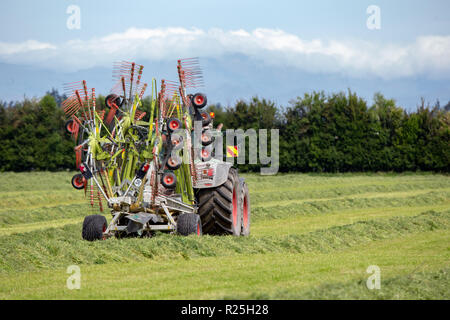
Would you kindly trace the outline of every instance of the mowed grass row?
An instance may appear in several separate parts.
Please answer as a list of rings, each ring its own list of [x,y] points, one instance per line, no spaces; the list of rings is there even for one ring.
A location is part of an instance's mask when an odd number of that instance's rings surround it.
[[[85,199],[79,203],[64,205],[45,205],[45,202],[40,208],[26,209],[18,208],[0,211],[0,234],[2,234],[2,230],[7,230],[11,228],[19,228],[23,226],[39,223],[43,226],[51,227],[55,225],[58,221],[77,218],[80,222],[87,215],[95,213],[99,213],[93,211],[87,203],[87,199]]]
[[[264,194],[274,194],[281,197],[286,191],[301,191],[301,198],[303,194],[316,195],[334,196],[337,189],[340,194],[347,189],[351,194],[358,193],[359,187],[367,188],[368,191],[377,191],[395,188],[399,191],[411,189],[418,185],[418,189],[429,187],[448,187],[449,182],[445,175],[432,174],[426,173],[417,173],[411,174],[405,173],[401,174],[379,173],[360,173],[356,174],[350,173],[344,173],[340,174],[278,174],[267,179],[267,176],[263,176],[251,174],[243,174],[249,184],[253,186],[257,186],[257,190],[253,188],[253,195]],[[272,192],[275,185],[277,192]]]
[[[448,230],[435,230],[433,231],[408,234],[396,239],[386,239],[358,245],[330,253],[326,252],[288,253],[271,252],[248,255],[243,254],[217,257],[201,257],[194,259],[175,259],[136,261],[129,263],[111,263],[99,265],[81,265],[81,290],[68,290],[66,286],[67,276],[66,269],[42,270],[37,272],[10,274],[0,274],[0,298],[19,299],[237,299],[306,299],[310,298],[325,299],[376,299],[380,298],[395,299],[450,299],[448,283],[449,258],[448,245],[450,238]],[[365,285],[368,275],[366,271],[369,265],[377,265],[381,272],[381,290],[369,291]]]
[[[422,194],[433,191],[450,191],[450,184],[445,181],[439,183],[427,181],[425,182],[415,182],[409,184],[399,183],[388,186],[373,184],[358,185],[342,187],[332,187],[322,190],[307,190],[297,189],[285,190],[274,193],[266,192],[256,192],[252,195],[258,207],[280,205],[291,203],[300,203],[312,200],[330,200],[342,198],[354,199],[363,198],[398,197],[406,196],[416,194]]]
[[[261,183],[261,177],[254,175],[245,175],[251,189],[251,203],[253,211],[253,222],[257,222],[261,218],[282,218],[288,215],[295,215],[317,213],[331,213],[337,210],[363,208],[377,208],[414,207],[421,206],[423,211],[436,209],[449,204],[450,200],[450,181],[449,177],[438,175],[398,176],[380,175],[382,177],[346,175],[338,178],[325,176],[321,177],[305,175],[284,175],[272,177],[266,177],[264,181],[273,181],[271,194],[267,194],[267,182]],[[56,179],[43,179],[48,182],[42,186],[42,173],[22,174],[24,178],[18,180],[18,173],[5,173],[11,178],[0,181],[0,190],[5,188],[4,184],[8,183],[11,191],[0,194],[0,198],[7,198],[0,210],[0,227],[7,227],[13,224],[24,224],[45,221],[55,220],[82,217],[91,212],[83,191],[76,191],[70,185],[70,179],[73,173],[52,173],[47,175],[56,175]],[[36,189],[28,190],[29,195],[14,190],[19,189],[24,189],[23,180],[27,180],[30,185],[35,185]],[[294,189],[289,191],[283,190],[290,184]],[[17,188],[12,180],[20,182]],[[383,178],[387,180],[386,185],[382,185]],[[327,185],[322,182],[331,180]],[[345,182],[347,178],[353,182]]]
[[[87,214],[91,211],[88,205],[83,191],[76,191],[71,185],[71,179],[75,172],[46,172],[18,173],[8,172],[6,173],[0,173],[0,214],[0,235],[5,234],[9,234],[15,230],[19,232],[30,230],[45,226],[49,227],[54,226],[61,225],[61,221],[80,221]]]
[[[69,183],[73,172],[55,173],[5,174],[0,183],[1,199],[6,199],[7,206],[0,209],[0,245],[3,253],[0,262],[0,297],[34,297],[85,298],[134,298],[130,294],[137,294],[136,298],[227,298],[231,297],[264,298],[333,297],[341,287],[348,291],[347,297],[351,298],[360,294],[361,274],[341,278],[334,275],[334,269],[317,266],[322,271],[308,281],[295,281],[292,287],[267,271],[273,263],[262,269],[254,266],[275,258],[294,268],[312,270],[306,257],[320,256],[324,265],[337,263],[337,257],[348,251],[354,253],[354,260],[346,264],[349,274],[361,269],[356,260],[366,261],[367,255],[362,248],[377,248],[378,244],[400,242],[406,252],[398,251],[396,271],[387,274],[392,284],[383,295],[368,295],[369,298],[395,297],[396,288],[406,281],[404,271],[417,261],[406,249],[422,240],[433,246],[438,240],[444,243],[431,248],[423,257],[426,265],[421,278],[430,285],[436,277],[447,277],[450,216],[450,180],[448,176],[427,174],[347,174],[325,175],[290,174],[265,177],[250,174],[244,175],[249,185],[252,209],[252,235],[247,238],[221,237],[182,237],[174,235],[159,234],[151,239],[113,239],[92,243],[81,240],[81,223],[85,215],[92,213],[82,192],[74,190]],[[71,264],[77,264],[89,273],[86,279],[91,279],[83,293],[67,295],[67,290],[61,287],[60,279],[67,277],[64,269]],[[138,273],[123,271],[148,268],[149,272],[143,279],[158,277],[170,279],[151,293],[137,283]],[[222,274],[205,281],[210,272],[198,277],[207,283],[193,290],[183,282],[195,279],[196,267],[209,267]],[[448,286],[430,292],[410,289],[424,297],[435,298],[448,293]],[[235,276],[254,279],[240,283],[234,279],[225,279],[229,273],[224,269],[227,265],[237,268]],[[379,263],[389,263],[389,257],[379,250]],[[265,290],[257,280],[259,271],[262,280],[268,284]],[[35,284],[43,286],[39,294],[31,290]],[[396,297],[407,298],[413,294],[404,287],[406,293]],[[168,271],[166,277],[154,271],[159,269]],[[127,284],[127,279],[136,284],[136,289]],[[286,273],[285,278],[293,277],[292,270]],[[330,294],[324,294],[328,287],[333,288]],[[112,279],[105,279],[104,274],[110,274]],[[27,204],[26,195],[31,199]],[[27,286],[26,279],[32,281]]]
[[[262,237],[238,237],[196,236],[184,237],[176,235],[160,234],[151,239],[119,239],[111,238],[105,241],[89,242],[80,240],[80,224],[70,225],[59,228],[54,228],[0,237],[0,245],[2,252],[0,259],[0,269],[4,272],[12,272],[63,267],[72,264],[105,264],[115,262],[121,262],[144,261],[148,259],[168,259],[179,258],[190,259],[200,257],[220,257],[238,254],[243,255],[277,252],[293,253],[316,252],[330,252],[377,240],[395,238],[407,234],[425,232],[435,230],[447,230],[450,226],[450,210],[440,213],[431,211],[410,217],[396,217],[388,219],[363,221],[341,226],[336,226],[303,234],[294,234],[288,235],[280,234]]]
[[[412,191],[409,193],[402,192],[401,194],[389,193],[384,193],[380,194],[376,197],[360,198],[351,198],[344,196],[331,199],[313,199],[301,200],[294,203],[287,201],[278,205],[268,204],[264,206],[251,199],[252,215],[252,220],[254,225],[265,221],[290,217],[296,218],[303,215],[333,214],[338,213],[352,212],[364,210],[368,212],[374,209],[383,208],[389,211],[401,209],[412,209],[417,208],[421,212],[428,210],[437,210],[450,207],[450,191],[439,189],[435,191]],[[19,208],[0,210],[0,227],[6,229],[23,225],[47,221],[48,227],[53,225],[52,220],[60,220],[72,218],[82,218],[88,214],[95,213],[88,204],[86,199],[83,199],[77,203],[54,205],[47,205],[43,203],[42,207],[36,208]]]

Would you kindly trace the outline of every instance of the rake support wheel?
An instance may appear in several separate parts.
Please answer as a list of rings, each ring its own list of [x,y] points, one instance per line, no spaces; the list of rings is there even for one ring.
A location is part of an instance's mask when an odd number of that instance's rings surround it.
[[[202,125],[203,127],[207,126],[211,123],[212,119],[208,112],[201,112],[200,114],[202,118]]]
[[[78,190],[84,189],[85,180],[82,174],[77,174],[73,176],[71,182],[73,187]]]
[[[115,94],[109,94],[105,99],[105,103],[108,108],[112,108],[113,103],[116,104],[117,107],[120,107],[121,105],[121,100],[119,96]]]
[[[205,189],[200,189],[197,194],[199,203],[198,212],[201,218],[204,234],[221,234],[238,236],[241,234],[242,214],[241,206],[239,202],[240,196],[240,183],[236,168],[230,168],[227,181],[218,187]]]
[[[66,121],[65,126],[67,132],[73,134],[75,130],[74,129],[74,120],[72,119],[70,119]]]
[[[177,219],[177,233],[178,233],[184,236],[187,236],[191,234],[196,234],[199,236],[203,235],[202,234],[202,225],[201,220],[198,214],[192,213],[185,213],[180,215]]]
[[[177,180],[175,174],[172,172],[166,172],[162,175],[161,179],[161,183],[165,188],[170,189],[174,189],[176,186]]]
[[[101,215],[90,215],[85,217],[83,224],[82,233],[82,238],[85,240],[92,241],[99,240],[103,239],[103,232],[105,232],[107,227],[107,221],[105,217]]]
[[[201,93],[197,93],[192,96],[191,101],[194,107],[198,109],[201,109],[206,106],[207,102],[207,100],[206,95],[205,95]]]

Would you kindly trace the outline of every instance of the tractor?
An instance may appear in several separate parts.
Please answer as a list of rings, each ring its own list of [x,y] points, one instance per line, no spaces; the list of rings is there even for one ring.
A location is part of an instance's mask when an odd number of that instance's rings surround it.
[[[222,147],[219,142],[222,134],[214,125],[214,114],[203,111],[208,102],[204,93],[187,94],[187,90],[202,85],[202,74],[196,58],[177,60],[178,82],[162,80],[159,91],[153,78],[150,102],[145,111],[142,97],[148,85],[141,80],[143,67],[133,62],[120,62],[115,65],[113,75],[115,82],[110,94],[106,96],[104,106],[97,101],[94,89],[87,89],[86,80],[65,85],[69,98],[61,104],[67,116],[66,128],[76,142],[75,152],[76,166],[80,172],[72,177],[72,186],[90,195],[89,204],[103,212],[106,206],[112,214],[109,224],[104,214],[94,214],[85,217],[82,229],[82,238],[89,241],[105,239],[113,236],[117,238],[132,237],[151,237],[158,231],[186,235],[197,234],[247,236],[250,232],[250,206],[248,185],[231,164],[216,156],[215,151]]]

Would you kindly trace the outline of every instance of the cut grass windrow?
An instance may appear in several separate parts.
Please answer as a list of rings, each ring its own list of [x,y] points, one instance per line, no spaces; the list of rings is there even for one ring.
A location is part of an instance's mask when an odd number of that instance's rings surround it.
[[[21,192],[21,193],[4,199],[0,199],[0,203],[2,203],[2,206],[0,210],[0,213],[5,212],[19,208],[24,212],[49,205],[54,206],[61,206],[69,204],[83,204],[87,202],[86,198],[79,193],[71,192],[73,193],[63,192],[53,192],[50,194],[45,194],[41,193],[29,195],[27,192]]]
[[[21,224],[14,224],[4,228],[0,228],[0,236],[7,236],[13,234],[17,234],[29,232],[37,230],[50,229],[48,228],[62,227],[66,225],[77,224],[83,221],[82,217],[77,218],[69,219],[60,219],[40,222]]]
[[[66,286],[68,267],[6,274],[0,274],[0,299],[172,299],[200,299],[243,298],[251,296],[278,298],[288,296],[293,297],[300,293],[341,283],[347,288],[365,289],[358,285],[370,275],[366,273],[367,266],[376,264],[381,269],[381,294],[387,289],[393,292],[407,290],[411,292],[409,283],[388,281],[399,276],[408,276],[423,272],[434,272],[443,269],[449,260],[448,246],[450,235],[446,229],[406,234],[400,237],[370,242],[330,253],[311,252],[303,253],[272,252],[252,255],[235,255],[215,257],[201,257],[194,259],[174,259],[138,261],[127,263],[112,263],[100,265],[80,265],[81,277],[81,290],[69,290]],[[445,290],[446,284],[440,284],[438,288],[434,289],[435,282],[425,281],[424,285],[417,283],[418,292],[431,291],[428,297],[438,299],[449,297]],[[347,296],[357,296],[352,292],[344,292],[341,298]]]
[[[262,192],[258,190],[251,192],[252,200],[259,205],[257,206],[276,205],[280,203],[291,201],[298,201],[327,199],[348,197],[353,198],[380,197],[386,196],[393,197],[397,194],[401,196],[409,194],[416,194],[431,192],[438,192],[443,191],[450,192],[450,179],[436,182],[430,181],[407,185],[400,183],[392,185],[377,185],[372,183],[365,185],[354,185],[343,187],[329,186],[320,190],[309,187],[311,190],[304,190],[297,188],[287,189],[276,193]]]
[[[172,259],[177,257],[187,259],[198,257],[223,256],[237,254],[257,254],[275,252],[297,253],[310,252],[326,252],[343,249],[377,240],[393,238],[411,233],[442,229],[448,229],[450,225],[450,211],[439,213],[431,211],[412,217],[397,217],[388,219],[364,221],[342,226],[338,226],[299,235],[284,235],[261,237],[217,237],[205,236],[200,238],[195,236],[185,237],[173,235],[162,234],[150,239],[109,239],[105,241],[90,242],[82,241],[80,235],[81,226],[77,224],[62,227],[0,237],[0,246],[3,250],[0,260],[0,270],[4,272],[15,272],[27,270],[45,269],[66,266],[70,264],[103,264],[113,262],[121,262],[142,261],[148,259]]]
[[[408,207],[425,206],[443,204],[450,204],[450,192],[440,191],[434,192],[432,191],[427,193],[401,197],[387,197],[351,198],[322,199],[316,200],[300,201],[286,205],[278,204],[279,205],[252,208],[252,220],[257,221],[261,219],[271,219],[284,218],[289,216],[309,214],[321,214],[339,211],[348,209],[377,208],[389,207],[393,208],[400,207]]]
[[[441,300],[450,300],[450,295],[450,265],[443,269],[435,271],[418,271],[383,279],[380,289],[375,289],[369,290],[366,285],[367,277],[356,280],[321,285],[321,286],[299,290],[292,289],[288,290],[279,290],[275,292],[267,293],[253,293],[245,296],[237,297],[225,297],[225,299],[271,299],[294,300],[315,299],[348,300],[362,299],[363,300],[373,299],[394,300],[404,299],[411,300],[428,300],[432,299]]]
[[[282,234],[286,235],[293,234],[302,234],[314,231],[320,229],[324,229],[335,226],[340,226],[350,224],[359,221],[367,221],[373,219],[386,219],[396,217],[414,216],[423,212],[432,210],[438,212],[447,211],[450,204],[441,204],[439,205],[428,205],[405,207],[382,207],[359,209],[354,208],[330,212],[325,214],[309,214],[288,215],[287,217],[274,219],[258,219],[252,226],[252,234],[258,237],[272,235],[276,232],[276,234]]]
[[[277,192],[283,192],[289,190],[309,191],[314,190],[320,193],[324,190],[331,188],[344,188],[354,186],[364,187],[370,185],[391,187],[400,184],[406,186],[432,182],[439,183],[444,183],[448,186],[449,177],[447,175],[426,173],[402,174],[396,174],[382,173],[378,174],[364,173],[353,174],[351,173],[346,173],[342,174],[278,174],[267,179],[266,177],[252,174],[242,174],[252,190],[258,193],[262,192],[269,193],[273,193],[273,186],[277,184]]]
[[[63,205],[58,205],[54,206],[50,205],[29,210],[19,209],[11,209],[7,211],[0,211],[0,227],[8,227],[20,224],[25,224],[42,222],[63,219],[82,218],[87,215],[92,214],[89,205],[84,201],[83,203]],[[50,223],[48,227],[52,227]]]
[[[252,212],[252,229],[250,237],[184,237],[159,233],[151,239],[111,239],[91,243],[81,240],[81,226],[84,216],[94,213],[82,191],[73,190],[70,181],[75,172],[32,172],[28,173],[0,173],[0,248],[0,299],[19,298],[76,299],[80,298],[153,299],[265,298],[276,299],[449,299],[450,225],[450,176],[440,174],[414,173],[280,174],[268,177],[252,174],[243,174],[249,186]],[[381,290],[369,291],[365,285],[367,266],[374,264],[381,268]],[[75,264],[82,269],[82,290],[68,290],[66,267]],[[105,216],[111,218],[107,209]]]
[[[28,172],[24,173],[6,172],[1,172],[0,187],[0,192],[29,191],[35,192],[36,191],[41,191],[44,193],[65,190],[69,192],[73,192],[73,188],[71,185],[71,179],[75,172]]]

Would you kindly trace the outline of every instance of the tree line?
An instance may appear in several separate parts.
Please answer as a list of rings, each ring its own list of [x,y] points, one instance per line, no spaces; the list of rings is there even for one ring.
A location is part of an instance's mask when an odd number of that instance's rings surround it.
[[[450,102],[443,108],[437,102],[435,106],[426,105],[423,98],[414,112],[408,112],[397,105],[393,99],[387,99],[379,93],[375,94],[373,105],[369,107],[366,101],[352,91],[325,95],[324,91],[309,93],[290,102],[290,106],[283,108],[277,107],[273,102],[255,97],[248,101],[239,101],[232,107],[212,106],[208,108],[215,113],[216,121],[224,124],[224,128],[261,129],[278,128],[280,137],[279,163],[281,172],[344,172],[367,171],[433,171],[448,172],[450,168]],[[243,170],[259,171],[259,165],[241,165]]]
[[[279,129],[280,140],[279,157],[279,171],[284,172],[415,171],[431,171],[450,172],[450,102],[442,108],[437,102],[434,106],[426,105],[422,99],[415,111],[408,112],[395,104],[394,100],[386,98],[379,93],[375,95],[371,106],[355,93],[349,91],[330,94],[319,92],[308,93],[291,101],[287,107],[278,107],[273,101],[253,97],[250,101],[240,100],[232,106],[224,107],[219,104],[209,106],[207,110],[215,113],[215,124],[223,123],[223,129]],[[40,99],[27,99],[13,103],[0,103],[0,171],[59,170],[74,169],[74,143],[64,128],[65,118],[60,105],[65,98],[53,89]],[[241,171],[259,171],[259,164],[254,165],[239,165]],[[144,101],[143,111],[151,104],[148,96]],[[97,103],[104,103],[103,97],[99,96]]]

